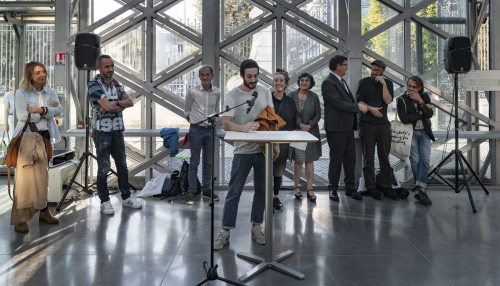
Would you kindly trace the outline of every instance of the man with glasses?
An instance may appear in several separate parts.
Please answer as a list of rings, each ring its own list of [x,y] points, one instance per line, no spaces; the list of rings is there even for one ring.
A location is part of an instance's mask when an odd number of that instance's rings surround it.
[[[356,158],[354,132],[358,128],[357,115],[360,111],[366,114],[367,108],[365,105],[357,103],[346,82],[342,77],[345,75],[348,68],[347,58],[338,54],[330,60],[329,65],[331,72],[323,82],[321,88],[324,101],[325,119],[325,129],[328,143],[330,148],[329,181],[330,199],[334,201],[339,201],[338,190],[342,164],[343,166],[345,175],[344,179],[346,191],[346,195],[358,200],[362,199],[361,195],[355,190],[355,174],[354,176]]]
[[[387,116],[387,106],[392,102],[394,95],[393,83],[388,79],[384,78],[383,74],[387,65],[382,60],[376,60],[371,63],[372,67],[371,76],[360,80],[357,92],[357,99],[360,104],[364,104],[369,110],[360,117],[360,129],[359,134],[361,141],[363,156],[363,173],[365,181],[365,187],[369,190],[366,192],[376,199],[380,199],[384,196],[394,200],[399,200],[399,198],[392,188],[392,171],[389,160],[389,155],[392,136],[390,123]],[[375,184],[375,170],[374,163],[375,147],[376,145],[380,169],[380,189],[377,190]]]
[[[197,175],[201,152],[203,148],[203,166],[202,179],[203,197],[210,199],[211,195],[212,145],[216,142],[212,135],[212,127],[208,121],[197,125],[195,123],[207,118],[210,115],[215,113],[220,99],[220,91],[217,87],[213,86],[211,82],[214,77],[213,68],[207,65],[202,65],[199,70],[199,77],[201,84],[189,89],[186,95],[185,102],[185,113],[186,119],[190,122],[189,139],[191,154],[188,176],[188,194],[185,200],[185,204],[192,205],[196,195],[198,180]],[[219,197],[214,194],[214,201],[218,201]]]

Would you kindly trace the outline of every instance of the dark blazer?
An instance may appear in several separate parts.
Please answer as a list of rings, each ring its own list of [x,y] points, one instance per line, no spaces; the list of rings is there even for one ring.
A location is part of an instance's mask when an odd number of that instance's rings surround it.
[[[436,141],[432,131],[430,118],[433,116],[433,112],[432,108],[428,108],[426,104],[430,104],[431,102],[429,95],[427,93],[423,93],[421,96],[424,102],[424,105],[418,105],[417,109],[415,108],[413,100],[404,92],[397,100],[397,109],[398,115],[402,123],[407,124],[412,123],[415,128],[417,120],[421,119],[425,130],[429,136],[432,141]],[[418,112],[422,110],[422,115]]]
[[[309,90],[308,93],[305,105],[301,112],[299,112],[299,101],[298,90],[294,90],[289,96],[294,100],[297,112],[296,123],[295,130],[300,130],[300,123],[307,125],[308,123],[311,127],[310,133],[319,139],[318,141],[307,144],[306,151],[306,162],[310,162],[318,160],[322,155],[322,149],[321,140],[318,122],[321,118],[321,110],[319,98],[317,94]]]
[[[325,131],[327,132],[346,131],[357,130],[358,122],[357,115],[360,111],[356,101],[350,89],[345,87],[337,77],[331,73],[330,73],[322,83],[321,89],[324,102],[325,120]]]

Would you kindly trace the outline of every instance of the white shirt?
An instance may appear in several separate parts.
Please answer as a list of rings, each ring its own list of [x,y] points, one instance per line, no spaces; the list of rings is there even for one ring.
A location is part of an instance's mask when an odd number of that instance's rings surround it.
[[[220,99],[220,90],[216,87],[212,85],[210,89],[206,91],[201,84],[188,90],[185,100],[185,110],[184,115],[190,117],[190,123],[193,124],[207,118],[210,115],[215,113],[217,108],[218,103]],[[199,125],[205,126],[209,124],[207,121]]]
[[[343,82],[342,79],[342,77],[341,77],[335,73],[334,72],[330,72],[337,77],[341,83]],[[344,87],[345,87],[348,92],[349,90],[349,89],[346,84],[346,82],[344,79]]]

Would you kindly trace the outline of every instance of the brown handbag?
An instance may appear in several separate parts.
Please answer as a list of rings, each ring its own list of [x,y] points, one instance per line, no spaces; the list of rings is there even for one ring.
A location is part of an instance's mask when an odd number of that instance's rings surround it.
[[[9,144],[5,161],[4,165],[8,167],[8,190],[11,200],[13,200],[10,190],[10,179],[11,167],[16,167],[17,163],[18,154],[23,136],[27,129],[28,125],[29,125],[31,132],[39,132],[37,128],[35,123],[30,122],[31,115],[29,114],[24,127],[20,135],[12,139]],[[42,136],[44,142],[47,155],[47,160],[50,160],[52,157],[52,146],[49,140]]]

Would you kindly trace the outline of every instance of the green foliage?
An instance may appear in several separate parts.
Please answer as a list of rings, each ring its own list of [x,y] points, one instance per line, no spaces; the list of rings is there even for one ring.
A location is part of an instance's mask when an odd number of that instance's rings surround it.
[[[404,48],[395,43],[395,39],[402,39],[404,36],[402,29],[394,29],[391,31],[387,30],[366,42],[367,47],[385,58],[391,59],[394,57],[394,53]],[[391,10],[387,6],[376,0],[371,0],[371,4],[367,14],[362,20],[362,32],[363,34],[379,26],[391,18]],[[422,36],[422,44],[423,56],[422,60],[424,73],[438,65],[438,37],[426,29],[423,29]],[[411,51],[413,67],[412,71],[416,73],[416,26],[413,22],[411,35],[412,49]],[[437,3],[433,3],[416,14],[421,17],[437,17]],[[369,69],[363,69],[363,77],[369,76]]]
[[[422,61],[423,67],[423,72],[428,71],[438,65],[438,56],[437,47],[438,41],[437,36],[433,34],[429,31],[423,28],[422,35],[422,43],[423,57]],[[437,17],[437,3],[433,3],[426,8],[417,13],[417,16],[424,17]],[[413,47],[416,46],[416,30],[417,25],[412,25],[412,52],[412,58],[416,58],[416,47],[414,49]]]
[[[371,5],[366,16],[362,20],[362,34],[363,34],[384,23],[389,17],[389,13],[388,9],[383,4],[376,0],[371,0]],[[389,42],[387,40],[388,36],[388,32],[387,30],[366,42],[366,46],[370,49],[382,56],[387,58],[387,51],[389,46]]]

